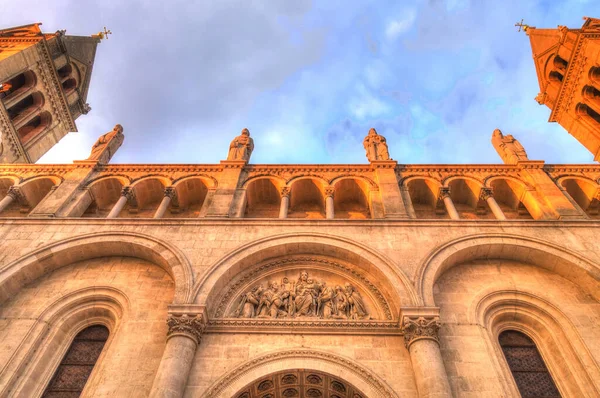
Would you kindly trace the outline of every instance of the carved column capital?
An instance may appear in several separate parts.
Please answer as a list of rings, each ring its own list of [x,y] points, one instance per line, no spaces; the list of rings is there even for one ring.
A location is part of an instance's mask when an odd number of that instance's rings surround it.
[[[21,187],[15,186],[14,185],[8,188],[7,196],[10,196],[14,200],[20,202],[24,202],[24,196],[20,188]]]
[[[489,197],[493,197],[493,192],[492,188],[485,187],[480,189],[480,200],[486,201]]]
[[[123,196],[127,198],[129,200],[133,200],[135,197],[135,192],[132,186],[126,186],[122,188],[121,192],[121,196]]]
[[[450,188],[448,187],[440,187],[438,197],[439,195],[439,199],[443,200],[444,198],[449,197],[450,197]]]
[[[170,197],[168,198],[173,199],[176,197],[177,193],[175,187],[171,186],[164,188],[164,197]]]
[[[281,188],[280,193],[281,197],[289,197],[291,192],[291,191],[290,187],[284,186],[285,187]]]
[[[206,320],[203,314],[169,314],[167,320],[168,329],[167,340],[171,337],[178,335],[183,335],[194,340],[198,344],[200,343],[202,335],[206,327]]]
[[[401,329],[404,334],[404,338],[407,349],[409,348],[411,344],[418,340],[425,339],[433,340],[439,343],[438,333],[441,325],[439,316],[427,317],[412,317],[404,316]]]
[[[325,189],[325,196],[328,197],[333,197],[335,192],[335,188],[332,186],[327,186]]]

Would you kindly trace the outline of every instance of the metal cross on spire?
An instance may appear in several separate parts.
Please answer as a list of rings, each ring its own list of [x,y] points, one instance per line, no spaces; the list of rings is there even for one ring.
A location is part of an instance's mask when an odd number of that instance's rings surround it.
[[[523,23],[524,21],[522,18],[521,21],[515,24],[515,26],[519,27],[518,33],[519,32],[523,31],[522,30],[526,32],[529,27],[529,25]]]
[[[104,31],[99,32],[98,34],[93,35],[91,36],[101,40],[104,39],[108,40],[108,35],[113,33],[105,27],[104,26]]]

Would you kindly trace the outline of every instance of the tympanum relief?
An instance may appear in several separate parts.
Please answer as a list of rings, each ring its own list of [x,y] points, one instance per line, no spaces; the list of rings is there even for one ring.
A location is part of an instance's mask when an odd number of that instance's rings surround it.
[[[367,306],[357,288],[349,282],[333,281],[325,277],[318,279],[309,276],[308,271],[301,271],[297,277],[284,276],[279,280],[272,278],[266,283],[259,283],[242,293],[239,299],[239,303],[234,308],[231,316],[242,318],[311,318],[365,320],[372,319]]]

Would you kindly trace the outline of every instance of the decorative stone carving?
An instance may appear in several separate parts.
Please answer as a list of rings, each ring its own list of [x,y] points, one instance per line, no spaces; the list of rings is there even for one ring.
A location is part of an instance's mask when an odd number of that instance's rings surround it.
[[[329,286],[326,281],[316,281],[309,277],[308,271],[301,271],[297,281],[292,282],[288,277],[283,277],[280,283],[276,281],[271,281],[266,289],[260,284],[242,294],[238,305],[231,316],[242,318],[296,318],[309,317],[325,319],[367,320],[371,318],[364,301],[357,289],[351,284],[347,282],[343,285]]]
[[[411,344],[417,340],[424,339],[428,339],[433,340],[439,343],[438,333],[441,325],[439,317],[412,317],[404,316],[402,324],[402,331],[404,334],[404,338],[406,347],[409,348]]]
[[[167,339],[175,335],[184,335],[194,340],[198,344],[200,343],[202,335],[206,327],[206,321],[202,314],[192,315],[185,314],[181,315],[169,314],[167,321],[168,328]]]
[[[250,137],[250,133],[248,129],[244,128],[239,136],[238,136],[231,142],[228,155],[227,160],[235,160],[239,161],[242,160],[248,162],[254,147],[253,139]]]
[[[504,136],[500,129],[495,129],[492,135],[492,143],[497,152],[503,160],[505,164],[515,164],[520,161],[525,161],[529,160],[528,156],[523,146],[511,135]]]
[[[123,128],[120,124],[116,124],[113,130],[99,137],[94,144],[90,156],[85,160],[96,161],[102,164],[108,163],[114,154],[124,141]]]
[[[333,197],[335,193],[335,188],[332,186],[327,186],[325,189],[325,196],[328,197]]]
[[[363,145],[366,151],[367,158],[370,162],[378,160],[390,160],[387,143],[385,137],[378,134],[374,128],[370,128],[368,135],[363,139]]]
[[[492,197],[493,197],[493,191],[491,188],[487,187],[483,187],[480,191],[480,200],[485,201],[489,198]]]
[[[25,203],[25,198],[20,188],[21,187],[15,186],[14,185],[8,188],[7,195],[13,198],[13,200],[14,200],[21,203]]]
[[[281,189],[280,193],[281,197],[289,197],[291,192],[291,188],[287,186],[286,186],[282,188]]]

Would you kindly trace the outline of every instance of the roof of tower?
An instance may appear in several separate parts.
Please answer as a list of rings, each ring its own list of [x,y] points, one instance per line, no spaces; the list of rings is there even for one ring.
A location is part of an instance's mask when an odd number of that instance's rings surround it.
[[[100,41],[98,38],[86,36],[78,36],[64,35],[59,37],[70,59],[76,61],[80,69],[84,69],[82,72],[83,78],[80,90],[80,95],[83,102],[85,103],[89,89],[92,71],[96,53],[97,46]]]

